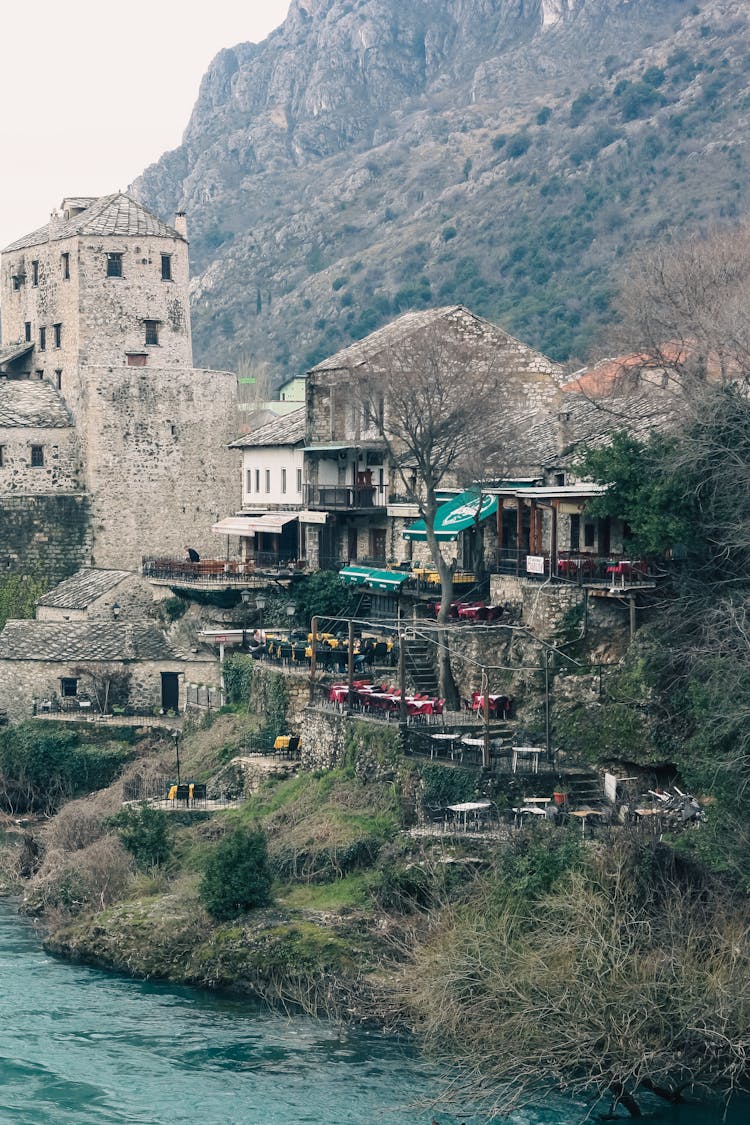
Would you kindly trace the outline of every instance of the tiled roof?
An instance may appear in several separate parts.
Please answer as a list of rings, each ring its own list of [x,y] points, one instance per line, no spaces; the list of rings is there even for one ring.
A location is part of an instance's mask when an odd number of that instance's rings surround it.
[[[247,434],[242,436],[231,443],[231,448],[243,448],[273,446],[287,446],[299,444],[304,441],[306,424],[306,409],[303,407],[286,415],[279,416],[272,421]]]
[[[160,220],[142,205],[122,192],[94,199],[84,210],[67,220],[52,218],[48,224],[8,245],[2,253],[13,252],[51,241],[58,241],[79,235],[156,237],[183,238],[177,231]]]
[[[18,342],[0,347],[0,366],[7,364],[25,355],[33,349],[34,344],[29,342]]]
[[[84,568],[62,582],[38,600],[38,605],[65,609],[84,609],[94,601],[113,589],[130,576],[129,572],[125,571]]]
[[[0,379],[0,426],[18,426],[60,428],[72,427],[72,420],[62,399],[52,384],[44,380],[16,379]]]
[[[162,630],[155,626],[146,624],[108,621],[59,622],[45,622],[30,620],[9,620],[0,634],[0,660],[11,661],[27,660],[47,662],[116,662],[140,660],[173,660],[175,657]]]

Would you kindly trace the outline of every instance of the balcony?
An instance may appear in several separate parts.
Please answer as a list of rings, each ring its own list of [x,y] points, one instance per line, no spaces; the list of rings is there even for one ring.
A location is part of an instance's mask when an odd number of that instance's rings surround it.
[[[364,510],[376,508],[385,508],[387,503],[387,493],[386,486],[366,486],[348,487],[305,484],[305,505],[308,509],[333,510]]]

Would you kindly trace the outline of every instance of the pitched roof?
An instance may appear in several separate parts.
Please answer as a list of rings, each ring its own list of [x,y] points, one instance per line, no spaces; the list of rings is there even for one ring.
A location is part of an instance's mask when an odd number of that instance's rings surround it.
[[[125,571],[83,568],[38,599],[38,605],[63,609],[84,609],[94,601],[118,586],[122,582],[131,576],[129,572]]]
[[[442,321],[463,316],[476,321],[481,320],[461,306],[455,305],[431,309],[408,312],[316,365],[309,371],[316,372],[355,368],[363,364],[385,349],[394,347],[414,333]],[[492,324],[494,331],[501,331]]]
[[[60,428],[72,427],[72,421],[64,402],[52,384],[45,380],[17,379],[0,379],[0,426],[18,426]]]
[[[140,660],[174,660],[175,656],[162,630],[153,625],[115,621],[45,622],[30,620],[9,620],[0,634],[0,660],[11,661],[25,660],[47,662],[79,661],[84,662],[116,662]]]
[[[229,445],[233,448],[243,448],[273,446],[289,446],[298,444],[303,442],[305,438],[306,420],[306,408],[302,408],[278,417],[248,434],[238,438]]]
[[[184,240],[183,236],[155,216],[140,203],[123,193],[114,194],[94,199],[79,213],[67,220],[52,217],[46,225],[6,246],[2,253],[12,252],[49,242],[59,241],[79,235],[161,237]],[[86,204],[86,198],[81,198],[77,202]]]

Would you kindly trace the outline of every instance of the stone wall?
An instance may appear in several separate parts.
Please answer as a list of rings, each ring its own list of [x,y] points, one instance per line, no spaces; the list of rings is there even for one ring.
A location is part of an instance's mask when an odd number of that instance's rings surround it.
[[[48,578],[51,586],[90,562],[91,548],[91,537],[88,496],[77,494],[0,496],[0,567],[31,574],[38,574]]]
[[[62,677],[79,678],[79,692],[92,696],[90,681],[75,674],[75,669],[84,668],[100,674],[103,668],[123,668],[131,674],[129,704],[137,709],[158,711],[161,705],[161,672],[175,672],[179,674],[180,710],[185,706],[185,683],[195,681],[219,683],[219,662],[195,661],[145,661],[109,662],[104,666],[95,662],[76,660],[61,662],[39,660],[0,661],[0,710],[5,710],[11,722],[19,722],[33,716],[35,704],[44,700],[59,700],[61,689],[60,681]]]
[[[143,555],[165,555],[183,558],[186,543],[197,548],[202,555],[214,556],[224,545],[211,531],[211,524],[239,509],[241,500],[240,452],[226,447],[234,436],[236,379],[231,373],[178,369],[96,367],[81,370],[87,386],[87,407],[84,428],[86,439],[86,477],[92,508],[95,565],[138,569]]]
[[[4,494],[38,495],[47,493],[74,492],[82,490],[82,470],[75,428],[21,425],[15,426],[0,426],[0,446],[2,453],[0,468],[0,490]],[[42,464],[32,465],[32,447],[40,448]]]
[[[365,780],[381,780],[393,777],[402,759],[397,724],[386,724],[379,720],[355,719],[341,713],[328,711],[311,705],[305,710],[301,732],[301,762],[304,769],[330,769],[343,764],[345,760],[353,764],[356,775]]]
[[[309,674],[290,668],[256,662],[253,666],[253,679],[251,692],[250,707],[257,714],[263,715],[266,711],[266,701],[268,693],[268,684],[272,677],[282,676],[287,699],[287,724],[290,730],[295,731],[300,728],[305,710],[309,702],[310,687]]]

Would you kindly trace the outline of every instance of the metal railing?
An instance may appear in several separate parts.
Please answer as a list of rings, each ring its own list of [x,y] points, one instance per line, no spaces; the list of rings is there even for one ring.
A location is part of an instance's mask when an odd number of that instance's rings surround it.
[[[311,509],[330,509],[334,510],[351,509],[366,509],[378,507],[385,507],[387,503],[387,489],[385,485],[362,486],[348,487],[305,484],[305,506]]]

